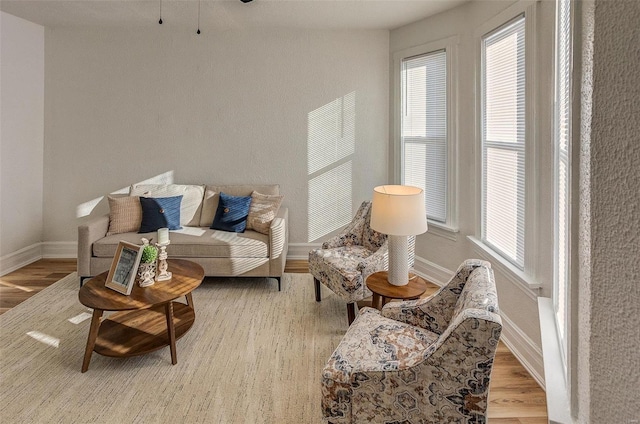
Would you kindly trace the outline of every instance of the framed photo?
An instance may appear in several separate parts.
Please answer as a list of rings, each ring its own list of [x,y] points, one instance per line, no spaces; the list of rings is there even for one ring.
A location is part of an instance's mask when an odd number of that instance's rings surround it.
[[[142,253],[143,246],[136,245],[125,241],[120,241],[118,246],[110,269],[105,284],[106,287],[128,296],[131,293],[135,280]]]

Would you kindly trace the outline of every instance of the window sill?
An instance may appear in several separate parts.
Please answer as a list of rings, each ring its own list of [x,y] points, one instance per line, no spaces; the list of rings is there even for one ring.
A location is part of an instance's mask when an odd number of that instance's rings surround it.
[[[570,412],[568,393],[566,382],[564,377],[565,373],[559,343],[559,339],[555,323],[555,317],[552,299],[540,297],[538,301],[539,317],[544,364],[545,388],[547,404],[548,418],[550,423],[565,424],[573,423]]]
[[[478,239],[474,237],[468,236],[467,238],[471,241],[473,250],[477,254],[483,259],[491,262],[494,270],[497,270],[517,286],[522,288],[529,297],[536,300],[542,287],[540,283],[533,281],[532,278],[516,267]]]
[[[428,219],[428,228],[427,233],[448,239],[453,241],[457,241],[459,232],[458,228],[453,228],[441,223],[435,222]]]

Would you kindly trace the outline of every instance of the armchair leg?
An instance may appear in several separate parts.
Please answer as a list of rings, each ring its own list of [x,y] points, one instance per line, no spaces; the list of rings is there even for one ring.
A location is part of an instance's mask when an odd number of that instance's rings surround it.
[[[348,318],[349,325],[351,325],[355,319],[357,305],[356,302],[352,302],[347,304],[347,308]]]
[[[315,296],[316,302],[320,302],[321,300],[321,291],[320,282],[318,279],[314,278],[315,290]]]
[[[277,280],[278,286],[278,291],[281,291],[281,277],[273,277]]]

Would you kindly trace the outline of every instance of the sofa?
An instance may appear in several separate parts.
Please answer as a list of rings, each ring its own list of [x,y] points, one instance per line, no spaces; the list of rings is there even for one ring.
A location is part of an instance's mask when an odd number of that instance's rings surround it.
[[[271,221],[262,221],[259,231],[249,228],[242,232],[223,231],[209,228],[212,224],[220,201],[220,193],[233,196],[252,196],[253,203],[257,203],[254,196],[258,194],[265,198],[281,199],[278,185],[190,185],[168,184],[138,184],[130,187],[129,196],[109,196],[110,214],[99,217],[78,226],[78,273],[81,285],[85,278],[91,277],[106,271],[110,268],[117,246],[121,240],[141,245],[141,238],[157,240],[156,232],[140,233],[139,198],[158,198],[181,195],[180,208],[180,230],[170,231],[170,243],[166,249],[169,259],[176,258],[190,260],[199,264],[204,268],[205,276],[267,277],[276,279],[280,290],[288,249],[288,209],[277,204],[270,217]],[[127,203],[134,207],[122,208]]]

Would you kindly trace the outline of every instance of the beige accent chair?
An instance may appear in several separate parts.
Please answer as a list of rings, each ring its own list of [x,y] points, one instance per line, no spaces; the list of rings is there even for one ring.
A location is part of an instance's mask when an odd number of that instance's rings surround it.
[[[488,262],[472,259],[464,262],[447,284],[430,297],[411,301],[393,302],[385,305],[381,312],[371,308],[363,308],[322,370],[322,409],[325,422],[336,424],[377,423],[399,423],[412,424],[435,423],[485,423],[486,419],[491,371],[502,328],[493,273]]]
[[[323,284],[337,295],[347,301],[347,311],[349,325],[355,320],[356,310],[356,302],[369,296],[373,293],[366,288],[366,279],[370,274],[387,269],[388,265],[388,257],[387,236],[377,232],[370,227],[371,207],[371,201],[365,201],[361,205],[351,223],[341,232],[323,243],[322,248],[313,250],[309,254],[309,271],[314,277],[316,301],[321,301],[320,284]]]

